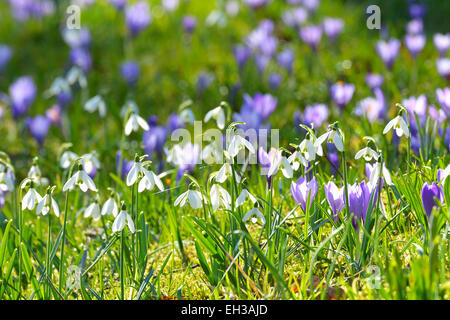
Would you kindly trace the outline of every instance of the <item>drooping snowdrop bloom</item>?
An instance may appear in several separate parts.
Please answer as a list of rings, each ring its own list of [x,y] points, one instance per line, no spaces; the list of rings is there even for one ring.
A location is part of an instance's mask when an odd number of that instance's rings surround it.
[[[444,195],[442,190],[434,181],[432,184],[424,183],[421,193],[421,196],[423,207],[427,216],[430,217],[431,214],[434,207],[437,207],[438,205],[437,201],[443,203],[444,203]]]
[[[53,82],[49,89],[45,92],[45,96],[49,97],[56,96],[58,99],[59,104],[61,104],[61,106],[65,106],[71,99],[72,96],[69,82],[64,78],[60,77],[57,77]]]
[[[143,163],[138,156],[136,156],[132,167],[129,172],[127,176],[126,181],[127,186],[134,185],[139,179],[138,192],[141,192],[147,189],[151,190],[156,185],[162,192],[164,189],[163,184],[158,176],[145,168]]]
[[[100,162],[95,151],[94,152],[82,155],[80,160],[83,166],[83,170],[92,178],[94,178],[98,169],[101,167]]]
[[[335,184],[335,183],[331,181],[326,184],[325,185],[325,193],[327,201],[329,205],[332,210],[335,221],[337,221],[339,214],[343,209],[345,205],[344,195],[343,188],[338,188]]]
[[[14,183],[13,176],[11,173],[10,169],[5,166],[2,164],[0,164],[0,192],[4,193],[13,191],[14,189]]]
[[[42,214],[43,216],[47,215],[50,210],[50,205],[54,214],[58,217],[60,216],[59,206],[52,196],[50,192],[47,192],[43,198],[38,202],[36,210],[36,214]]]
[[[322,135],[316,140],[315,145],[316,147],[323,144],[323,142],[327,141],[329,143],[333,143],[338,151],[343,152],[344,150],[344,146],[342,136],[342,132],[338,128],[333,125],[332,125],[328,128],[327,132]]]
[[[85,210],[84,214],[84,218],[87,218],[92,216],[93,220],[96,221],[100,220],[101,216],[102,216],[100,210],[100,206],[97,200],[96,200],[88,206]]]
[[[70,167],[74,161],[78,159],[79,157],[78,155],[71,151],[64,151],[62,155],[60,160],[60,164],[61,168],[66,169]]]
[[[357,160],[363,157],[365,161],[369,162],[370,161],[373,159],[376,160],[378,160],[379,156],[377,152],[368,146],[366,146],[366,147],[360,150],[356,153],[355,158]]]
[[[174,206],[180,206],[182,209],[185,205],[188,201],[192,209],[198,209],[202,208],[203,204],[203,196],[201,192],[196,190],[192,190],[190,189],[180,195],[175,201]]]
[[[317,144],[315,143],[316,139],[315,136],[311,136],[311,134],[308,134],[306,138],[300,143],[299,148],[300,151],[308,162],[314,161],[316,159],[316,155],[321,156],[323,156],[323,150],[321,144]]]
[[[116,202],[114,198],[112,196],[106,200],[102,207],[101,212],[101,216],[110,215],[112,214],[115,218],[117,216],[118,212],[118,207]]]
[[[378,42],[376,46],[376,50],[378,54],[388,68],[391,69],[399,53],[399,52],[401,45],[400,41],[397,39],[392,39],[388,41],[381,41],[383,40],[378,41]]]
[[[223,151],[221,145],[215,142],[209,144],[204,147],[201,153],[201,159],[207,164],[209,164],[222,163],[223,159],[222,154],[223,156]]]
[[[226,209],[229,210],[231,206],[231,197],[226,189],[217,184],[215,184],[211,187],[210,192],[210,194],[211,204],[213,208],[213,212],[214,212],[219,208],[221,207]]]
[[[307,204],[311,205],[314,200],[317,193],[317,182],[314,176],[309,182],[306,177],[300,177],[296,183],[292,182],[291,185],[291,192],[292,196],[297,204],[299,204],[302,208],[304,212],[307,208]]]
[[[33,210],[36,205],[42,200],[42,198],[39,193],[35,190],[34,186],[34,182],[31,180],[28,181],[30,182],[22,184],[22,188],[25,188],[26,185],[29,184],[29,189],[28,191],[22,199],[22,210],[28,209],[29,210]]]
[[[372,168],[372,170],[370,174],[369,183],[369,184],[372,188],[377,185],[381,175],[384,179],[388,185],[392,186],[393,184],[390,174],[385,164],[383,162],[383,167],[381,167],[381,163],[380,162],[376,162]]]
[[[232,158],[236,157],[239,153],[241,151],[247,149],[251,154],[255,154],[255,150],[252,144],[247,140],[241,136],[236,134],[232,136],[232,138],[227,150],[229,156]]]
[[[187,108],[182,109],[179,114],[179,119],[184,123],[189,123],[193,124],[195,121],[195,116],[191,109]]]
[[[138,192],[144,192],[142,191],[146,190],[150,191],[153,190],[156,185],[160,191],[164,191],[164,187],[160,179],[160,177],[153,172],[148,170],[146,170],[146,172],[139,183],[138,188]]]
[[[305,167],[309,166],[308,165],[308,162],[299,151],[294,151],[294,153],[288,157],[288,160],[291,165],[293,170],[296,171],[299,169],[300,165],[302,165]]]
[[[133,131],[138,131],[139,127],[141,127],[144,131],[148,131],[150,128],[146,120],[145,120],[137,114],[133,112],[132,112],[129,117],[125,126],[125,133],[128,137]]]
[[[233,174],[233,171],[230,163],[224,163],[222,167],[216,172],[211,174],[210,179],[215,179],[216,182],[221,183],[225,182],[227,179],[232,178]],[[235,174],[239,184],[240,178],[236,172],[235,173]]]
[[[135,226],[131,216],[130,216],[126,210],[126,207],[123,203],[121,210],[117,216],[116,217],[113,223],[112,228],[113,233],[121,232],[124,228],[127,223],[129,229],[131,233],[135,233]]]
[[[225,126],[225,112],[221,106],[219,106],[211,110],[205,115],[204,122],[208,122],[211,118],[216,120],[218,128],[222,130]]]
[[[37,185],[41,185],[45,186],[48,185],[48,179],[42,176],[41,171],[37,163],[37,158],[35,158],[34,160],[33,158],[33,163],[28,172],[27,177],[33,180],[33,182]]]
[[[86,88],[88,84],[87,81],[86,77],[82,69],[76,66],[73,66],[69,71],[66,76],[66,78],[67,82],[71,85],[73,85],[77,83],[81,88]]]
[[[266,221],[264,216],[260,210],[259,209],[259,205],[257,202],[254,207],[249,211],[245,214],[242,220],[244,223],[251,219],[252,223],[256,223],[258,219],[260,220],[261,224],[263,224],[264,225]]]
[[[242,205],[246,202],[250,200],[252,204],[254,204],[258,201],[257,200],[247,189],[243,189],[239,195],[236,199],[235,204],[236,208],[240,207]]]
[[[410,132],[407,124],[404,118],[399,114],[387,124],[383,131],[383,134],[387,134],[391,129],[394,129],[398,137],[400,137],[404,135],[408,138],[410,136]]]
[[[98,191],[93,181],[89,176],[83,169],[81,164],[80,164],[77,171],[70,177],[64,185],[63,188],[63,192],[69,191],[73,190],[77,185],[81,190],[81,191],[86,192],[89,190],[96,192]]]
[[[286,157],[282,155],[282,150],[277,150],[270,160],[270,166],[268,172],[268,177],[275,176],[279,169],[280,169],[285,177],[289,179],[293,177],[293,169],[290,163]]]
[[[97,95],[85,102],[84,109],[87,111],[91,113],[98,111],[99,114],[103,119],[106,115],[106,104],[101,96]]]

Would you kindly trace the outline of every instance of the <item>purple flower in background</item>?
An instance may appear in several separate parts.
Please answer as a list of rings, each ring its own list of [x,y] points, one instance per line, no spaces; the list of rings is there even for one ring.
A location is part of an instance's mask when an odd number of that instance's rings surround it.
[[[333,216],[334,216],[334,220],[337,221],[339,214],[345,206],[343,190],[342,188],[340,189],[336,186],[334,182],[330,181],[324,186],[326,198],[329,205],[332,210]]]
[[[273,21],[267,19],[260,22],[256,29],[255,29],[247,36],[246,40],[246,44],[255,52],[267,57],[271,57],[275,53],[278,46],[278,42],[277,38],[273,36],[274,25]]]
[[[179,0],[163,0],[162,3],[162,5],[165,11],[167,12],[171,12],[177,9],[179,4]]]
[[[127,2],[127,0],[109,0],[109,1],[116,9],[121,11],[122,10],[124,9]]]
[[[445,132],[444,143],[447,147],[447,148],[450,153],[450,126],[448,127],[447,127]]]
[[[269,85],[272,90],[276,90],[279,86],[281,83],[283,79],[281,75],[278,73],[273,73],[269,75],[268,81]]]
[[[438,126],[439,126],[445,121],[447,117],[445,113],[442,109],[437,109],[434,105],[430,105],[428,108],[428,112],[431,119],[437,122]]]
[[[168,135],[168,129],[164,126],[156,126],[156,120],[154,121],[149,121],[150,126],[150,130],[144,132],[143,137],[143,145],[145,153],[151,158],[151,157],[154,152],[157,154],[159,161],[159,166],[158,171],[160,172],[162,169],[164,164],[162,160],[163,153],[163,149]]]
[[[328,107],[324,104],[315,104],[311,106],[306,106],[306,107],[303,114],[303,124],[307,125],[308,127],[312,123],[314,124],[314,128],[318,128],[326,121],[327,121],[329,115],[329,111]]]
[[[425,5],[419,4],[411,4],[409,7],[409,13],[412,19],[422,19],[425,14],[426,10],[426,9]]]
[[[328,157],[330,164],[331,174],[334,176],[336,176],[340,167],[340,162],[338,154],[335,150],[331,151],[329,149]]]
[[[126,180],[125,179],[132,167],[134,163],[134,161],[129,161],[122,158],[121,153],[120,151],[117,151],[116,155],[115,164],[118,172],[119,169],[120,171],[121,161],[122,161],[121,173],[120,175],[122,180]]]
[[[57,94],[56,98],[57,97],[58,104],[62,107],[64,107],[68,105],[72,100],[72,95],[71,91],[66,91],[68,92],[62,91],[61,91]]]
[[[372,91],[377,88],[380,88],[383,84],[383,80],[384,82],[383,76],[379,74],[367,73],[366,76],[366,83]]]
[[[278,64],[282,67],[290,74],[292,73],[294,60],[295,58],[294,53],[292,50],[288,49],[284,49],[283,51],[278,54],[277,59]]]
[[[0,44],[0,71],[2,71],[6,65],[7,65],[10,60],[12,56],[12,50],[9,46]]]
[[[276,149],[272,148],[267,152],[261,147],[259,147],[257,155],[258,157],[258,162],[262,169],[263,173],[266,177],[267,183],[267,188],[270,189],[272,180],[272,176],[273,176],[278,172],[277,168],[272,175],[268,177],[268,173],[275,156],[279,156],[280,155],[276,155]]]
[[[375,89],[378,96],[374,98],[375,97],[368,97],[360,101],[357,105],[355,109],[355,114],[359,116],[366,116],[370,123],[373,123],[378,120],[383,118],[386,110],[385,102],[383,92],[379,89]]]
[[[282,19],[285,24],[290,27],[298,27],[304,23],[305,23],[308,17],[308,13],[305,9],[301,7],[297,7],[289,10],[286,10],[282,15]]]
[[[438,51],[440,56],[445,56],[447,52],[450,48],[450,34],[439,34],[439,33],[434,35],[433,40],[435,46]]]
[[[344,23],[342,19],[336,18],[326,18],[323,20],[323,24],[324,32],[328,38],[332,41],[334,41],[341,33],[344,27]]]
[[[309,25],[301,28],[299,32],[301,39],[307,44],[315,51],[316,51],[321,40],[322,34],[322,27],[320,26],[313,25]]]
[[[41,115],[37,115],[37,116],[33,118],[31,117],[26,118],[26,125],[34,139],[37,141],[41,147],[48,133],[51,123],[50,119],[49,119],[45,116]]]
[[[170,133],[180,128],[184,128],[185,127],[185,123],[179,116],[176,112],[174,112],[169,116],[167,125]]]
[[[184,17],[182,21],[183,28],[186,33],[191,33],[195,30],[197,23],[197,21],[195,17],[190,15],[188,15]]]
[[[320,3],[320,0],[303,0],[303,4],[306,9],[311,12],[315,12],[317,9]]]
[[[414,127],[416,130],[418,125],[415,120],[416,119],[415,115],[417,115],[419,119],[421,125],[423,125],[426,119],[427,111],[427,107],[428,105],[426,96],[422,94],[418,97],[412,97],[402,100],[402,104],[407,110],[410,116],[410,124],[413,128],[411,128],[414,133]]]
[[[251,49],[246,46],[242,45],[236,45],[233,51],[234,55],[239,67],[242,68],[251,56]]]
[[[88,28],[83,28],[79,29],[64,29],[62,33],[63,38],[67,45],[72,48],[80,48],[89,49],[91,44],[91,36],[90,32]]]
[[[423,31],[423,24],[422,20],[418,19],[413,19],[415,20],[412,20],[408,23],[406,28],[408,34],[413,34],[413,35],[422,33]]]
[[[301,176],[296,183],[292,182],[291,185],[291,192],[292,196],[297,204],[301,206],[304,212],[306,212],[308,201],[311,206],[313,202],[317,193],[317,182],[315,176],[308,182],[307,178]]]
[[[264,6],[270,1],[268,0],[243,0],[244,3],[248,6],[253,9],[256,9]]]
[[[16,118],[24,114],[34,101],[36,96],[37,90],[36,86],[33,80],[30,76],[23,76],[14,81],[14,83],[9,87],[9,91],[11,102],[13,117]]]
[[[261,117],[262,123],[273,113],[276,108],[278,102],[276,98],[269,94],[257,93],[252,97],[247,94],[244,95],[244,104],[242,109],[249,109],[255,111]]]
[[[440,58],[436,60],[436,65],[438,73],[444,78],[448,80],[450,80],[450,58]]]
[[[54,105],[54,106],[46,110],[45,116],[49,119],[51,124],[58,126],[61,126],[61,107],[58,105]]]
[[[55,7],[53,2],[49,0],[8,0],[11,8],[12,14],[15,19],[19,21],[25,21],[31,18],[39,18],[53,14],[55,10]]]
[[[405,44],[408,50],[414,59],[420,53],[424,47],[426,43],[426,39],[425,35],[421,34],[414,35],[410,34],[409,34],[405,36]]]
[[[400,41],[396,39],[392,39],[388,41],[383,41],[381,40],[377,42],[376,46],[376,50],[378,54],[388,68],[391,69],[395,60],[398,56],[401,45]]]
[[[177,145],[173,148],[177,149],[174,151],[176,159],[175,163],[178,167],[177,171],[176,180],[179,181],[183,177],[184,173],[191,173],[195,168],[199,159],[200,155],[200,148],[198,144],[193,144],[189,142],[182,148]]]
[[[139,33],[144,29],[150,25],[151,21],[150,8],[147,2],[143,1],[139,1],[130,6],[126,8],[125,13],[125,17],[128,28],[131,35],[135,36]]]
[[[241,109],[240,113],[234,113],[233,116],[233,120],[236,122],[243,122],[246,124],[242,125],[238,126],[244,130],[251,129],[259,129],[263,128],[263,122],[261,115],[255,110],[249,107],[245,107],[245,104]]]
[[[435,199],[442,203],[444,202],[444,197],[442,189],[434,182],[432,184],[424,183],[421,193],[421,195],[423,207],[427,216],[430,217],[431,214],[434,207],[437,207],[438,205]]]
[[[212,74],[207,72],[200,72],[197,78],[196,86],[196,90],[198,94],[202,94],[205,90],[209,88],[212,83],[214,82],[215,78],[216,77]]]
[[[339,107],[341,111],[342,111],[345,106],[349,103],[352,98],[355,88],[353,84],[346,84],[342,82],[337,82],[337,83],[331,86],[330,93],[333,100]]]
[[[134,86],[137,82],[140,74],[140,70],[139,66],[136,62],[132,61],[128,61],[126,62],[125,62],[121,65],[120,70],[122,76],[129,86]]]
[[[444,111],[448,118],[450,118],[450,88],[447,87],[443,89],[437,89],[436,92],[436,98],[443,111]]]
[[[351,213],[354,216],[352,222],[354,227],[356,228],[358,227],[357,220],[364,222],[366,218],[367,210],[369,205],[371,193],[367,184],[364,181],[359,184],[355,183],[355,184],[349,186],[348,191],[350,215]]]
[[[92,65],[92,58],[90,52],[83,48],[72,48],[70,52],[70,59],[72,64],[77,66],[81,68],[84,72],[88,72],[90,69]]]

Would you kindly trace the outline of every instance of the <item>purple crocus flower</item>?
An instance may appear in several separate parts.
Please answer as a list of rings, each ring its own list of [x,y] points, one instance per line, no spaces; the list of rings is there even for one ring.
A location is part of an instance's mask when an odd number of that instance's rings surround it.
[[[54,3],[49,0],[42,0],[38,1],[34,0],[9,0],[10,5],[12,14],[15,19],[19,21],[25,21],[31,18],[40,18],[54,13],[55,9]]]
[[[0,71],[2,71],[6,65],[7,65],[10,60],[12,56],[12,50],[9,46],[0,44]]]
[[[130,6],[126,8],[125,13],[125,17],[126,21],[130,34],[134,37],[144,29],[150,25],[151,21],[150,8],[147,2],[143,1],[139,1]]]
[[[26,125],[34,139],[37,141],[41,147],[48,133],[51,123],[50,118],[49,120],[46,116],[40,115],[35,116],[37,117],[32,118],[30,117],[26,118]]]
[[[121,173],[120,175],[122,180],[126,180],[125,179],[132,167],[134,163],[134,161],[129,161],[122,158],[121,153],[120,151],[117,151],[116,155],[115,164],[118,171],[120,167],[120,163],[122,160],[122,168]]]
[[[272,90],[276,90],[279,86],[281,83],[283,79],[281,75],[278,73],[273,73],[269,75],[268,81],[269,85]]]
[[[340,189],[336,186],[334,182],[330,181],[324,186],[326,198],[329,205],[332,210],[332,211],[335,223],[336,222],[339,216],[339,214],[345,206],[343,190],[342,188]]]
[[[445,79],[450,80],[450,58],[440,58],[436,60],[436,65],[438,73]]]
[[[292,73],[294,60],[295,58],[294,53],[293,51],[289,49],[285,49],[285,50],[278,54],[277,59],[278,64],[283,68],[290,74]]]
[[[332,41],[336,40],[336,39],[342,31],[344,27],[344,23],[342,19],[336,18],[325,18],[323,21],[323,26],[325,35]]]
[[[127,0],[109,0],[109,1],[117,10],[122,11],[125,7],[126,3],[127,5]]]
[[[414,34],[409,34],[405,36],[405,44],[408,50],[414,59],[420,53],[424,47],[426,43],[426,39],[425,35],[421,34],[413,35]]]
[[[337,82],[337,83],[331,86],[330,93],[333,100],[339,107],[341,111],[342,111],[345,106],[349,103],[352,98],[355,88],[356,87],[352,84],[346,84],[342,82]]]
[[[377,52],[380,57],[388,68],[391,69],[395,60],[398,56],[401,45],[400,41],[399,40],[394,38],[386,42],[381,40],[377,42],[376,49]]]
[[[162,3],[163,9],[167,12],[171,12],[177,9],[179,4],[179,0],[163,0]]]
[[[422,19],[425,14],[426,10],[426,7],[424,6],[426,5],[414,3],[416,4],[411,4],[409,7],[409,13],[412,19]]]
[[[278,172],[278,168],[274,171],[273,175],[269,177],[268,174],[270,168],[275,156],[276,156],[276,150],[273,148],[268,151],[270,152],[266,152],[263,147],[259,147],[257,155],[258,157],[258,162],[261,167],[262,171],[262,173],[266,176],[267,182],[267,188],[270,189],[272,180],[272,176],[273,176]]]
[[[239,128],[244,129],[242,130],[253,129],[262,129],[264,120],[263,122],[261,115],[255,110],[249,107],[246,107],[245,104],[244,105],[241,109],[240,113],[234,113],[233,116],[233,120],[236,122],[242,122],[246,123],[243,125],[239,125]]]
[[[432,184],[424,183],[421,193],[421,195],[423,207],[427,216],[430,217],[430,216],[432,212],[433,208],[438,206],[436,199],[440,202],[443,203],[444,201],[444,197],[442,189],[434,182]]]
[[[81,68],[84,72],[88,72],[90,69],[92,65],[92,59],[91,55],[89,51],[83,48],[72,48],[70,52],[70,59],[72,64],[77,66]]]
[[[72,100],[72,95],[71,91],[60,91],[57,95],[56,97],[59,105],[62,107],[64,107],[68,105]]]
[[[447,148],[450,153],[450,126],[448,127],[447,127],[445,132],[444,143],[447,147]]]
[[[63,38],[67,45],[71,48],[80,48],[89,49],[91,45],[91,36],[90,32],[88,28],[83,28],[79,29],[64,29],[62,34]]]
[[[169,132],[172,132],[180,128],[184,128],[185,127],[185,123],[179,116],[176,112],[175,112],[171,114],[168,119],[168,123],[167,125],[169,129]]]
[[[184,17],[182,21],[183,28],[186,33],[193,33],[196,27],[197,23],[197,21],[195,17],[190,15],[188,15]]]
[[[200,155],[200,148],[198,144],[193,144],[189,142],[183,147],[178,149],[177,154],[177,161],[176,165],[178,166],[176,178],[176,182],[180,181],[184,174],[185,173],[191,173],[195,168],[198,162]]]
[[[317,9],[320,3],[320,0],[303,0],[302,2],[304,7],[310,12],[314,13]]]
[[[290,27],[298,27],[304,23],[305,23],[308,17],[308,13],[305,9],[301,7],[297,7],[286,11],[282,13],[282,19],[285,24]]]
[[[144,132],[143,137],[143,144],[145,153],[151,158],[152,154],[155,153],[157,154],[159,161],[159,166],[158,171],[160,172],[162,170],[163,164],[162,158],[164,145],[167,139],[168,133],[168,129],[164,126],[156,126],[156,121],[149,121],[150,126],[150,130]]]
[[[435,46],[438,51],[440,56],[445,56],[447,52],[450,48],[450,34],[439,34],[439,33],[434,35],[433,40]]]
[[[296,183],[292,182],[291,185],[291,192],[292,196],[297,204],[301,206],[304,212],[306,212],[308,201],[311,205],[314,200],[317,193],[317,182],[315,176],[309,181],[304,177],[300,177]]]
[[[447,117],[444,111],[441,109],[436,108],[434,105],[430,105],[428,108],[428,112],[430,117],[433,121],[437,122],[438,126],[439,126],[445,121]],[[440,128],[439,129],[440,131]]]
[[[383,76],[379,74],[369,73],[367,73],[366,76],[366,83],[372,91],[373,90],[381,87],[384,81]]]
[[[202,94],[205,90],[209,88],[212,83],[214,82],[215,78],[214,74],[213,74],[206,72],[202,72],[204,71],[200,72],[197,78],[196,86],[196,90],[198,94]]]
[[[309,25],[301,28],[299,32],[301,39],[307,44],[315,51],[317,51],[318,46],[321,40],[322,34],[322,28],[321,26],[313,25]]]
[[[427,109],[428,105],[426,96],[422,94],[418,97],[410,97],[402,101],[402,105],[406,108],[410,116],[411,133],[414,134],[414,129],[417,129],[417,125],[423,125],[425,122],[427,114]],[[417,124],[415,115],[419,117],[420,124]]]
[[[270,0],[243,0],[244,3],[248,6],[253,9],[257,9],[262,7],[266,5],[269,1]]]
[[[58,126],[61,126],[61,108],[59,105],[55,105],[50,108],[46,110],[46,112],[45,116],[49,119],[51,124]]]
[[[331,175],[336,176],[340,167],[340,162],[338,154],[336,151],[330,151],[329,149],[328,158],[331,162],[330,164]]]
[[[350,212],[353,216],[352,222],[354,227],[356,228],[358,227],[357,220],[364,222],[366,218],[367,210],[369,205],[371,193],[367,184],[364,181],[359,184],[355,183],[355,184],[349,186],[348,190],[349,196],[348,194],[349,200],[349,208]]]
[[[251,56],[251,49],[244,45],[236,45],[233,51],[234,55],[234,56],[238,64],[239,68],[242,68]]]
[[[16,118],[24,114],[34,101],[36,96],[37,90],[36,86],[33,80],[30,76],[23,76],[14,81],[14,83],[9,87],[9,91],[11,102],[13,117]]]
[[[448,118],[450,118],[450,88],[447,87],[443,89],[437,89],[436,92],[436,98],[443,111],[444,111]]]
[[[129,61],[125,62],[121,65],[120,70],[122,76],[126,82],[130,87],[134,86],[137,82],[140,74],[140,70],[139,66],[136,62],[132,61]]]
[[[269,94],[257,93],[252,97],[247,94],[244,95],[244,102],[243,109],[250,109],[257,112],[261,117],[262,123],[273,113],[276,108],[278,102],[276,98]]]
[[[384,95],[381,90],[382,89],[375,89],[376,97],[368,97],[360,101],[357,105],[355,109],[355,114],[359,116],[366,116],[369,122],[372,123],[384,117],[386,109],[386,105]]]
[[[414,19],[409,22],[408,23],[406,27],[408,35],[409,34],[419,34],[423,32],[423,24],[422,20],[418,19]]]
[[[312,123],[314,124],[314,128],[318,128],[326,121],[327,121],[329,115],[329,111],[328,107],[324,104],[313,104],[315,105],[307,106],[305,109],[303,115],[303,124],[307,125],[308,127]]]

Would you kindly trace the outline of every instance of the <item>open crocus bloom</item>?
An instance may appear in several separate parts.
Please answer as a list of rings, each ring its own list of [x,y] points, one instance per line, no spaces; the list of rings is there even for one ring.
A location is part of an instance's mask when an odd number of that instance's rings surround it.
[[[327,201],[330,206],[331,210],[332,208],[333,215],[336,221],[338,217],[338,214],[341,212],[345,205],[343,190],[342,188],[338,188],[335,184],[334,182],[330,181],[325,186],[325,193]]]
[[[434,182],[431,184],[425,183],[423,186],[421,194],[422,202],[425,212],[429,218],[431,214],[434,207],[438,205],[436,201],[437,200],[442,203],[444,202],[444,195],[442,189]]]
[[[291,185],[291,193],[296,203],[300,205],[305,212],[306,212],[308,201],[310,205],[313,201],[317,193],[317,182],[315,177],[309,181],[304,177],[300,177],[296,183],[292,182]]]

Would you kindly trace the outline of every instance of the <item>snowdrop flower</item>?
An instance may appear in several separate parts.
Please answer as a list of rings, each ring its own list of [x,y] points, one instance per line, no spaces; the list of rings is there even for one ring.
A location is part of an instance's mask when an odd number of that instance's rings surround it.
[[[247,189],[243,189],[240,194],[236,200],[235,204],[236,208],[242,205],[249,200],[254,204],[258,201],[257,200]]]
[[[39,194],[34,188],[34,182],[30,179],[29,182],[30,187],[28,191],[25,195],[22,200],[22,210],[28,209],[29,210],[33,210],[36,205],[42,200],[42,198]],[[25,183],[22,187],[23,188],[29,183]]]
[[[300,144],[299,147],[300,151],[303,155],[306,160],[306,161],[310,162],[315,160],[316,159],[316,155],[322,156],[323,154],[323,150],[321,144],[315,144],[314,141],[315,138],[310,137],[306,137]]]
[[[8,192],[14,190],[14,182],[10,174],[8,174],[8,170],[7,169],[4,165],[0,164],[0,192]]]
[[[369,147],[369,146],[366,147],[360,150],[356,153],[355,158],[357,160],[361,158],[362,157],[368,162],[372,160],[372,159],[377,160],[378,160],[379,156],[377,152]]]
[[[121,232],[124,228],[126,223],[131,233],[135,233],[135,226],[133,221],[131,217],[126,210],[126,207],[123,203],[121,211],[119,213],[116,217],[115,221],[113,222],[112,229],[113,233]]]
[[[103,204],[103,206],[101,210],[101,214],[102,216],[111,214],[115,217],[117,216],[118,212],[118,207],[116,202],[112,196]]]
[[[202,208],[203,204],[203,196],[200,191],[194,190],[188,190],[179,196],[175,201],[174,206],[179,206],[183,208],[188,200],[189,203],[192,209],[198,209]]]
[[[383,167],[381,167],[381,163],[377,162],[373,167],[371,173],[370,172],[369,185],[372,187],[376,186],[378,183],[381,174],[388,185],[392,186],[393,184],[390,174],[384,163],[383,162]]]
[[[288,160],[285,156],[282,156],[282,150],[278,150],[275,154],[270,160],[271,164],[269,169],[268,172],[268,176],[270,177],[276,174],[279,168],[281,168],[281,170],[284,176],[289,179],[293,177],[293,169]]]
[[[410,134],[409,129],[407,124],[403,117],[399,114],[387,124],[383,131],[383,134],[387,134],[393,127],[398,137],[400,137],[404,135],[409,138]]]
[[[239,135],[234,135],[232,138],[231,142],[228,147],[227,151],[230,157],[233,158],[237,156],[241,150],[246,149],[252,154],[254,154],[255,150],[252,144],[247,140],[241,136]]]
[[[87,111],[91,113],[98,111],[100,116],[102,117],[102,118],[106,116],[106,105],[104,101],[101,96],[97,95],[85,102],[84,109]]]
[[[92,178],[94,177],[98,168],[100,168],[100,162],[96,155],[96,154],[95,150],[94,152],[82,155],[80,160],[83,166],[84,171]]]
[[[69,190],[73,190],[75,186],[78,186],[83,192],[87,192],[89,190],[96,192],[98,191],[93,181],[86,172],[82,169],[82,165],[80,164],[77,172],[75,172],[69,180],[64,184],[63,188],[63,192],[65,192]]]
[[[38,214],[47,215],[50,210],[50,206],[51,206],[54,214],[58,217],[60,216],[59,206],[52,196],[51,192],[47,192],[43,198],[38,202],[36,210],[36,214]]]
[[[325,141],[329,143],[333,143],[338,151],[343,152],[344,150],[344,146],[340,130],[333,125],[331,125],[326,133],[322,135],[316,140],[315,145],[316,147],[320,145]]]
[[[46,91],[44,95],[47,97],[57,96],[62,95],[69,95],[71,94],[71,90],[69,82],[65,79],[60,77],[57,77],[53,82],[50,88]]]
[[[301,163],[305,168],[306,167],[308,166],[308,162],[299,151],[295,151],[292,155],[288,157],[288,160],[291,165],[293,170],[296,171],[299,169]]]
[[[141,127],[144,131],[148,131],[150,128],[146,120],[145,120],[141,117],[135,113],[133,111],[129,117],[127,122],[125,126],[125,135],[129,136],[130,135],[132,131],[136,131]]]
[[[204,122],[207,122],[212,118],[216,120],[218,128],[222,130],[225,126],[225,113],[222,107],[220,106],[217,107],[211,110],[205,115]]]
[[[71,85],[73,85],[77,82],[81,88],[83,88],[87,87],[87,80],[82,69],[76,66],[75,66],[71,68],[67,74],[66,78],[67,82]]]
[[[64,169],[66,169],[70,167],[74,161],[78,159],[79,157],[78,155],[73,152],[69,151],[65,151],[62,155],[60,161],[60,166]]]
[[[232,178],[233,174],[231,164],[227,163],[223,163],[225,164],[216,172],[212,174],[211,173],[210,179],[215,179],[216,182],[221,183],[225,182],[228,178]],[[240,177],[237,172],[235,172],[235,176],[238,183],[240,182]]]
[[[255,205],[251,210],[246,213],[242,220],[244,222],[248,221],[251,217],[252,223],[256,223],[258,218],[264,226],[266,221],[264,216],[259,209],[258,205]]]
[[[96,221],[100,220],[101,217],[100,206],[97,200],[94,201],[94,202],[87,207],[84,213],[84,218],[87,218],[91,216],[93,217],[94,221]]]
[[[139,183],[138,188],[138,192],[144,192],[142,191],[147,190],[152,191],[155,186],[156,185],[160,191],[164,191],[164,187],[160,179],[160,177],[153,172],[144,169],[145,171],[144,175],[140,182]]]
[[[195,121],[195,116],[191,110],[192,109],[186,108],[179,112],[179,117],[183,122],[188,123],[194,123]]]
[[[221,163],[223,159],[222,156],[223,152],[221,149],[220,143],[219,145],[215,142],[213,142],[204,147],[201,152],[201,156],[202,160],[206,162],[208,164]]]
[[[222,207],[228,210],[230,209],[231,203],[231,198],[229,194],[224,188],[217,184],[214,184],[211,188],[210,192],[210,196],[211,202],[213,208],[213,212],[214,212],[220,207]]]

